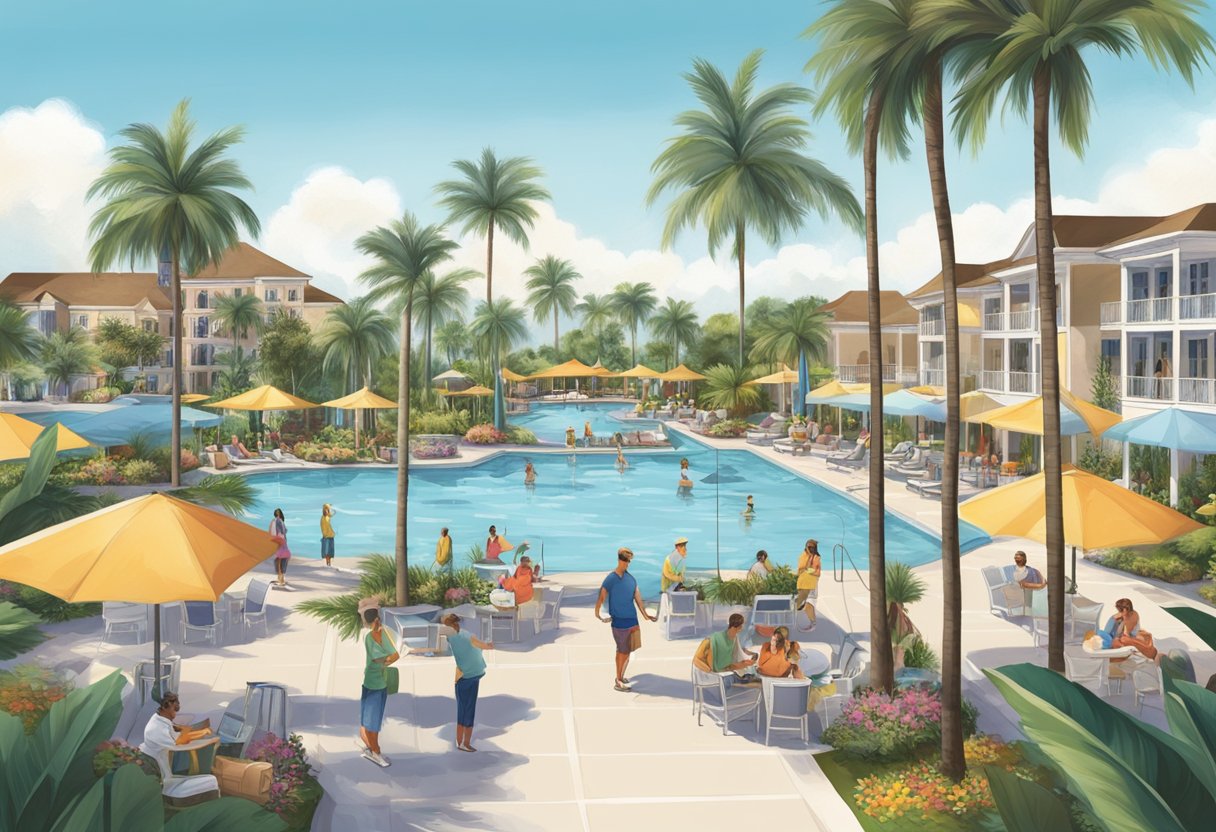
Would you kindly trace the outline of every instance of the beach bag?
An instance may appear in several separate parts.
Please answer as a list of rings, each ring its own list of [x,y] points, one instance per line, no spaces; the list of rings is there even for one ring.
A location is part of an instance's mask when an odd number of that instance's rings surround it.
[[[386,690],[387,694],[395,694],[399,692],[400,679],[399,668],[392,666],[385,666]],[[385,630],[384,635],[393,651],[393,653],[398,651]]]
[[[641,632],[640,627],[636,627],[631,630],[630,637],[630,648],[632,652],[640,649],[642,645]]]
[[[257,762],[216,756],[212,772],[218,782],[221,795],[228,797],[242,797],[263,806],[269,799],[271,786],[273,779],[273,765],[268,762]]]

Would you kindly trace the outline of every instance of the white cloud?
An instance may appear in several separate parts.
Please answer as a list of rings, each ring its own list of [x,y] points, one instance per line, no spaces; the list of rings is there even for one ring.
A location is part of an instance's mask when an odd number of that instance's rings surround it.
[[[0,262],[5,272],[24,270],[87,270],[87,229],[92,210],[85,203],[86,190],[105,165],[105,139],[101,132],[65,101],[51,98],[35,108],[14,107],[0,114],[0,223]]]

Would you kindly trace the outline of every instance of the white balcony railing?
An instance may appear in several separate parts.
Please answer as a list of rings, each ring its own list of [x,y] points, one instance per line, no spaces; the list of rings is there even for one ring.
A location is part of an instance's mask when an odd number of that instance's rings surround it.
[[[1127,301],[1125,323],[1147,323],[1168,321],[1172,320],[1172,307],[1173,299],[1169,297]]]
[[[1179,319],[1184,320],[1209,319],[1216,318],[1216,294],[1201,294],[1197,295],[1183,295],[1179,297]]]
[[[997,392],[1005,392],[1006,384],[1006,375],[1003,370],[984,370],[980,372],[980,380],[979,389],[986,390]]]
[[[922,368],[920,371],[920,382],[923,385],[936,386],[945,386],[945,369]]]
[[[837,365],[837,377],[839,381],[849,383],[868,383],[871,378],[870,365]],[[916,372],[914,368],[902,368],[893,364],[884,364],[882,368],[883,382],[916,383]]]
[[[1012,310],[1009,314],[1009,331],[1024,331],[1031,330],[1033,325],[1032,310],[1028,308]]]
[[[1206,404],[1216,404],[1216,380],[1204,378],[1178,378],[1178,402]]]
[[[1000,312],[994,313],[985,313],[983,319],[983,331],[999,332],[1004,330],[1004,315]]]
[[[923,336],[939,336],[944,335],[945,327],[944,319],[927,319],[921,321],[920,328],[920,334]]]
[[[1037,373],[1015,371],[1008,373],[1008,392],[1013,393],[1018,393],[1037,394],[1039,391],[1039,376]]]
[[[1114,302],[1103,302],[1100,306],[1100,324],[1105,326],[1121,324],[1123,321],[1123,306],[1122,302],[1116,301]]]
[[[1173,378],[1146,377],[1142,376],[1132,376],[1125,379],[1125,395],[1129,398],[1173,400]]]

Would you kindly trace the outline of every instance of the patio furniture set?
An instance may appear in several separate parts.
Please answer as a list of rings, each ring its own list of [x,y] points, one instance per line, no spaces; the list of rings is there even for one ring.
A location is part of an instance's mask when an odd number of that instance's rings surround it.
[[[417,653],[440,655],[447,653],[447,638],[454,631],[442,623],[442,618],[452,612],[475,628],[479,638],[489,641],[495,640],[495,633],[504,632],[510,636],[502,640],[519,642],[521,623],[531,624],[538,636],[545,625],[551,625],[556,630],[560,629],[560,609],[565,587],[559,586],[535,586],[534,601],[518,606],[501,606],[468,604],[447,608],[426,604],[403,607],[386,607],[381,610],[384,625],[396,638],[399,645]]]

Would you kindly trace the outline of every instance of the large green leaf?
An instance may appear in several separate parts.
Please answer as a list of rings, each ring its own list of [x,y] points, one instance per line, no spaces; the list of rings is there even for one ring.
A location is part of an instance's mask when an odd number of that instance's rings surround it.
[[[1216,772],[1210,764],[1194,769],[1196,762],[1193,745],[1139,720],[1108,704],[1086,688],[1071,682],[1058,673],[1036,665],[1020,664],[999,668],[1005,676],[1075,721],[1081,729],[1092,735],[1156,791],[1188,829],[1216,817]]]
[[[1183,623],[1212,649],[1216,651],[1216,617],[1204,611],[1188,606],[1179,606],[1175,607],[1163,607],[1164,611],[1172,615]]]
[[[31,452],[21,481],[0,498],[0,519],[25,503],[37,496],[45,486],[56,460],[58,433],[58,424],[45,428],[31,447]]]
[[[1068,808],[1060,798],[1044,787],[1020,777],[997,766],[986,766],[985,771],[994,801],[1008,832],[1050,832],[1054,830],[1067,830],[1072,826]]]
[[[134,764],[126,764],[111,774],[98,780],[57,818],[50,832],[160,832],[164,826],[164,811],[160,785],[156,778],[147,774]],[[107,787],[109,791],[108,805],[106,799]]]
[[[1017,665],[995,670],[984,670],[985,674],[1020,717],[1022,730],[1056,765],[1071,785],[1071,793],[1084,801],[1092,814],[1111,832],[1185,832],[1209,828],[1205,822],[1195,826],[1186,826],[1156,791],[1119,755],[1068,715],[1007,675],[1008,670],[1019,671],[1027,665]]]
[[[0,710],[0,829],[17,829],[17,820],[23,808],[25,798],[33,788],[36,778],[28,753],[28,743],[22,720]]]
[[[1189,741],[1198,748],[1205,750],[1212,765],[1216,765],[1216,694],[1196,684],[1172,678],[1163,673],[1165,689],[1167,717],[1174,735]]]
[[[230,797],[204,803],[178,813],[165,824],[163,832],[230,832],[235,829],[244,832],[279,832],[287,827],[285,823],[274,813],[244,798]]]
[[[7,602],[0,602],[0,660],[10,659],[31,649],[42,641],[44,636],[38,628],[41,619],[29,611]]]

